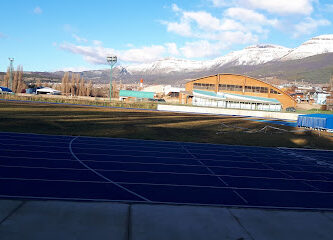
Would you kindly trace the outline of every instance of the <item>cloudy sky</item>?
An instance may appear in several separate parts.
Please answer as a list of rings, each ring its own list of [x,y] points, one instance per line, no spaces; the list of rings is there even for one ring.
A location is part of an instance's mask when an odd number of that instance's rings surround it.
[[[0,71],[5,71],[8,65],[8,57],[15,57],[15,65],[20,64],[28,71],[83,70],[105,68],[105,57],[110,54],[118,55],[119,63],[125,65],[149,62],[162,58],[171,57],[197,60],[212,59],[243,48],[250,45],[261,43],[271,43],[291,48],[295,47],[314,36],[333,33],[333,1],[329,0],[187,0],[159,1],[151,0],[131,1],[97,0],[93,1],[85,0],[77,1],[59,0],[55,1],[37,0],[13,0],[2,2],[0,16]]]

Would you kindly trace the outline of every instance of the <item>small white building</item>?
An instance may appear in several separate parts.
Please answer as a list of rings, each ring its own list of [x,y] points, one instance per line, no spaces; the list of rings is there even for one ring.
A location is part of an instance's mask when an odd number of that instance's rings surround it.
[[[56,95],[61,95],[61,91],[56,90],[48,87],[43,87],[45,88],[41,88],[36,90],[36,94],[41,94]]]
[[[326,100],[328,96],[331,96],[329,95],[331,94],[322,92],[320,93],[315,93],[314,98],[314,99],[316,103],[316,104],[320,104],[321,105],[326,104]]]
[[[170,85],[166,85],[163,90],[164,90],[164,95],[167,96],[175,97],[179,97],[179,93],[182,91],[185,91],[185,88],[173,87]]]

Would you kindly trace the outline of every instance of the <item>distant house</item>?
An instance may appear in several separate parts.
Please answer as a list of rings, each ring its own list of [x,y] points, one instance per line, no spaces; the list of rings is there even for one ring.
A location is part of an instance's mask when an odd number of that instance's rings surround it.
[[[172,97],[179,98],[179,95],[181,91],[185,91],[185,88],[173,87],[170,85],[168,85],[164,87],[164,95]]]
[[[0,86],[0,94],[9,94],[13,93],[12,90],[6,87],[4,87]]]
[[[329,98],[330,94],[328,93],[320,92],[322,93],[317,93],[315,94],[315,98],[316,104],[320,104],[321,105],[326,104],[326,100],[328,96]]]
[[[56,95],[61,95],[61,91],[56,90],[48,87],[46,87],[42,88],[36,89],[36,94],[41,94]]]

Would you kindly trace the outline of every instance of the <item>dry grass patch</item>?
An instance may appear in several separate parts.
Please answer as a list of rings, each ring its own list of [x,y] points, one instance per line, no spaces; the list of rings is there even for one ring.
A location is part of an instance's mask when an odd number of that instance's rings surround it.
[[[241,117],[233,117],[206,115],[135,110],[131,109],[116,109],[93,107],[72,106],[57,104],[29,103],[12,102],[0,101],[0,131],[15,132],[26,132],[47,134],[66,135],[94,136],[99,137],[114,137],[144,139],[214,143],[265,146],[305,147],[333,149],[333,139],[332,134],[307,131],[307,132],[277,132],[273,130],[269,130],[266,132],[259,132],[249,133],[243,129],[250,129],[256,131],[261,129],[268,125],[278,127],[288,131],[295,130],[295,128],[251,121]]]

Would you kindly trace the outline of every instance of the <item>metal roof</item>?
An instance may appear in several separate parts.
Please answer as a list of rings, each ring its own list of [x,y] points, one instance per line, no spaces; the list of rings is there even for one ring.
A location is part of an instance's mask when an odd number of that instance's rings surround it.
[[[144,98],[154,98],[155,93],[153,92],[136,91],[128,90],[120,90],[119,95],[121,97],[127,97]]]
[[[255,80],[256,81],[266,84],[271,88],[286,95],[287,96],[292,100],[295,102],[296,102],[289,94],[282,90],[276,87],[269,83],[259,79],[257,79],[253,77],[248,76],[240,74],[228,73],[218,73],[220,74],[211,75],[202,77],[195,79],[193,79],[187,82],[193,82],[210,77],[217,76],[222,76],[231,75],[243,77]]]
[[[221,92],[217,93],[209,91],[195,90],[193,90],[193,92],[198,94],[208,96],[211,98],[215,98],[223,100],[227,99],[228,100],[247,101],[252,102],[263,102],[276,104],[280,104],[280,102],[276,99],[272,98],[268,98],[252,96],[235,94]]]

